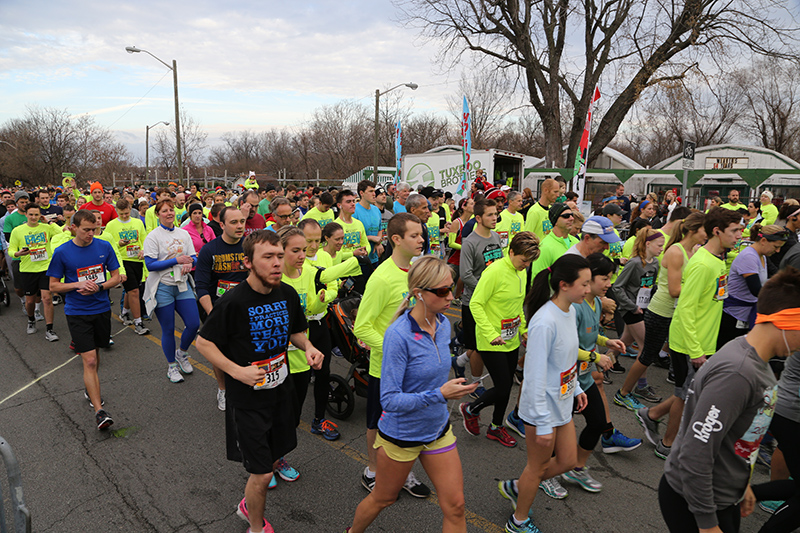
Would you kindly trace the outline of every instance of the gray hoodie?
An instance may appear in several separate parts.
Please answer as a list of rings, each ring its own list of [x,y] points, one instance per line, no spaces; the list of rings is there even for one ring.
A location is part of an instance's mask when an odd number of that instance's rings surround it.
[[[685,498],[699,528],[710,528],[718,526],[716,512],[739,503],[744,495],[761,441],[769,426],[777,399],[777,384],[770,366],[759,357],[743,335],[728,343],[700,368],[689,387],[680,429],[665,465],[665,476],[671,487]]]

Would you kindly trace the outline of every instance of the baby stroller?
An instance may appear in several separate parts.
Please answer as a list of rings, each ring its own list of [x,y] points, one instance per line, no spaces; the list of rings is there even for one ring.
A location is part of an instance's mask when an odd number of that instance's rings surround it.
[[[338,347],[345,359],[351,364],[345,377],[334,374],[330,374],[330,389],[327,410],[331,417],[342,420],[348,418],[353,412],[355,405],[355,398],[354,393],[362,397],[367,397],[367,392],[370,351],[357,339],[353,331],[356,312],[360,303],[361,297],[355,292],[356,296],[336,301],[330,305],[328,317],[331,322],[330,326],[333,345]]]

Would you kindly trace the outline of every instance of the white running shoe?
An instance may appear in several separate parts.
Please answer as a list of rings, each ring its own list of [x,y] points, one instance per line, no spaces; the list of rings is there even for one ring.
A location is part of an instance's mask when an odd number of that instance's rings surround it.
[[[45,318],[41,312],[37,309],[35,309],[35,311],[34,316],[36,321],[43,321],[46,319]]]
[[[35,322],[28,322],[27,325],[26,331],[28,335],[34,334],[38,331],[36,327]]]
[[[225,390],[218,389],[217,394],[217,405],[219,410],[221,411],[225,411],[226,409],[226,395]]]
[[[176,350],[175,358],[179,366],[181,371],[186,374],[190,374],[193,372],[193,368],[191,364],[188,359],[188,353],[181,354],[180,350]]]
[[[179,383],[185,381],[179,370],[177,363],[173,363],[168,365],[168,370],[167,375],[169,379],[173,383]]]
[[[59,338],[57,334],[55,334],[55,332],[51,330],[47,330],[45,333],[45,339],[50,342],[54,342],[59,340]]]
[[[145,335],[150,334],[150,330],[147,328],[143,326],[144,325],[140,323],[138,324],[134,324],[134,329],[136,334],[141,335]]]
[[[133,320],[129,313],[124,313],[120,315],[120,317],[121,321],[124,326],[129,326],[134,324]]]

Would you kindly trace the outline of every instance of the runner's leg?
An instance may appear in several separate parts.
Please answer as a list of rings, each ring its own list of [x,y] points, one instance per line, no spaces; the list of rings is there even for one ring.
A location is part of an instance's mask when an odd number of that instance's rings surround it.
[[[414,461],[400,462],[390,459],[382,447],[377,451],[377,466],[375,487],[365,499],[358,505],[350,533],[361,533],[372,523],[381,511],[395,502],[412,468]]]
[[[463,471],[457,449],[453,448],[452,450],[438,454],[421,454],[419,458],[422,465],[435,487],[440,506],[443,512],[443,524],[442,529],[443,533],[461,533],[466,531]]]

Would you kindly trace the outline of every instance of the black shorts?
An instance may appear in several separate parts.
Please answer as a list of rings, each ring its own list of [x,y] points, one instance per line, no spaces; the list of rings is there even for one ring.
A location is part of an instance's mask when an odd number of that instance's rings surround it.
[[[664,317],[645,308],[643,315],[645,324],[645,338],[644,345],[641,350],[638,359],[640,363],[646,366],[649,366],[659,361],[660,356],[660,352],[664,344],[667,339],[672,318],[670,317]]]
[[[125,282],[123,282],[123,288],[127,291],[131,291],[139,289],[143,275],[143,263],[135,261],[127,261],[123,260],[123,265],[125,269],[127,278]]]
[[[39,295],[41,290],[49,291],[49,282],[50,278],[47,275],[45,270],[41,272],[20,272],[19,274],[22,284],[22,288],[26,296],[34,296]]]
[[[241,462],[248,473],[257,475],[271,473],[273,469],[273,463],[296,448],[297,444],[293,394],[285,394],[286,398],[269,408],[253,409],[236,408],[228,404],[226,410],[226,440],[227,458],[232,461]]]
[[[472,350],[477,350],[476,333],[476,324],[468,305],[462,305],[462,316],[463,338],[463,342],[465,349]]]
[[[74,348],[77,353],[83,353],[91,351],[97,348],[104,348],[108,347],[111,334],[111,310],[105,312],[93,315],[66,315],[67,322],[71,337],[74,344]]]
[[[20,260],[12,260],[12,274],[14,285],[15,290],[24,290],[23,282],[20,275]]]
[[[369,376],[367,395],[367,412],[366,423],[367,429],[378,430],[378,422],[382,415],[382,407],[380,403],[380,378],[376,378],[373,376]]]
[[[631,312],[624,312],[622,315],[623,320],[626,325],[630,325],[639,323],[643,321],[644,319],[643,313],[639,314]]]
[[[670,348],[670,357],[673,369],[673,373],[675,380],[675,396],[685,401],[688,390],[688,386],[694,377],[695,371],[694,365],[690,361],[690,357],[686,354],[678,352]]]

